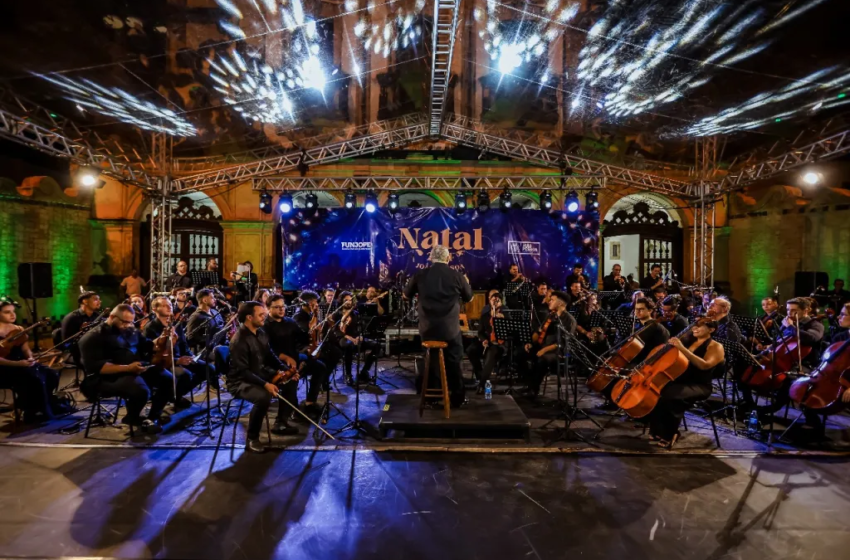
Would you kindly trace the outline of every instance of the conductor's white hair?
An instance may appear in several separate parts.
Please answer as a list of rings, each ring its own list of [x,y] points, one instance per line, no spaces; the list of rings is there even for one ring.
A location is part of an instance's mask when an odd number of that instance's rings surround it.
[[[448,263],[450,256],[449,250],[446,246],[438,245],[432,248],[429,259],[431,262],[438,263]]]

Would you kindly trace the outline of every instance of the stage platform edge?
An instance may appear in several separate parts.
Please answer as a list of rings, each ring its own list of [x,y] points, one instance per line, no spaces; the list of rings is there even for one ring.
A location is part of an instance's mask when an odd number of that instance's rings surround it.
[[[390,441],[417,440],[421,441],[430,440],[462,439],[466,441],[477,439],[482,440],[529,441],[531,424],[513,397],[506,395],[494,395],[489,401],[478,395],[470,395],[468,403],[460,408],[451,410],[451,418],[445,420],[443,408],[426,408],[420,418],[419,413],[419,395],[411,394],[389,394],[384,405],[378,426],[382,440]]]

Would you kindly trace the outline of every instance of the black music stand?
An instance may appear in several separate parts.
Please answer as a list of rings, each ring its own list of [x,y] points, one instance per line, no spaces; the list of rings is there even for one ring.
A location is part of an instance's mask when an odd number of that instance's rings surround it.
[[[606,310],[613,310],[621,304],[626,302],[627,300],[625,292],[621,290],[615,291],[598,291],[598,299],[602,307]]]
[[[218,288],[221,284],[219,273],[216,271],[191,271],[190,274],[193,286],[198,287],[214,286]]]
[[[599,312],[603,314],[614,324],[618,334],[618,339],[624,339],[629,337],[636,331],[634,315],[623,315],[622,313],[614,312]]]
[[[378,316],[370,320],[368,324],[369,328],[369,338],[373,338],[377,342],[386,337],[386,332],[391,324],[391,316],[385,314],[384,316]],[[378,386],[381,382],[398,390],[399,386],[379,376],[378,365],[379,360],[376,358],[374,365],[374,374],[370,384]],[[383,344],[379,344],[379,351]]]
[[[714,338],[724,349],[726,364],[723,381],[724,386],[723,388],[724,406],[712,413],[715,415],[730,410],[732,411],[732,423],[734,436],[738,436],[737,427],[738,393],[737,387],[738,383],[733,376],[732,381],[732,386],[731,397],[728,403],[726,400],[726,391],[729,381],[729,372],[737,369],[741,369],[750,365],[759,365],[748,350],[740,343],[723,338],[718,337]]]
[[[362,351],[362,333],[367,331],[373,318],[366,318],[366,324],[361,330],[357,350],[355,384],[355,411],[354,418],[349,420],[349,422],[335,432],[334,435],[347,431],[354,430],[355,434],[349,437],[364,437],[362,436],[374,437],[370,431],[372,427],[360,419],[359,411],[360,399],[360,377],[359,373],[360,367],[360,359]]]
[[[508,380],[508,387],[503,394],[512,394],[513,390],[513,383],[516,372],[514,366],[514,346],[517,342],[523,345],[532,341],[532,335],[530,325],[530,320],[531,316],[529,311],[504,309],[501,311],[503,318],[494,317],[494,330],[497,340],[503,340],[507,344],[509,361]]]
[[[506,303],[509,301],[520,303],[524,310],[527,306],[527,303],[532,293],[533,286],[531,282],[525,280],[521,282],[507,282],[504,294]]]

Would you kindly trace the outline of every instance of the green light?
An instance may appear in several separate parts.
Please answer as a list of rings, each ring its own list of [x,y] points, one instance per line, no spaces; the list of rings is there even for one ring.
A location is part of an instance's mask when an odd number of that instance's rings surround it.
[[[845,93],[839,93],[837,97],[838,99],[842,99],[846,97],[847,94]]]
[[[775,121],[776,123],[781,122],[782,119],[780,118],[776,118]]]
[[[58,115],[54,113],[51,113],[49,114],[51,118],[57,118],[58,116]]]

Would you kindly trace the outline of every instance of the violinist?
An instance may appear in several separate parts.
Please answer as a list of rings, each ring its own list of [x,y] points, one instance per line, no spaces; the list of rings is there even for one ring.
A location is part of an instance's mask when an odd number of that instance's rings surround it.
[[[688,359],[689,364],[685,373],[665,385],[661,392],[659,400],[649,417],[649,426],[650,436],[656,440],[656,445],[670,449],[679,437],[678,429],[686,410],[696,402],[707,398],[711,395],[713,374],[716,369],[724,366],[725,354],[723,346],[711,338],[717,327],[717,323],[711,320],[699,319],[691,328],[691,332],[682,338],[671,338],[669,343]]]
[[[588,349],[594,354],[598,356],[607,351],[610,347],[605,330],[599,326],[593,326],[593,317],[599,310],[598,295],[594,292],[590,292],[585,299],[579,306],[578,314],[576,318],[577,324],[576,329],[580,336],[585,339]]]
[[[558,361],[561,354],[559,351],[560,327],[567,331],[574,336],[576,328],[576,321],[569,313],[567,309],[570,297],[567,293],[560,291],[553,291],[549,301],[549,308],[550,314],[546,321],[536,335],[534,343],[525,345],[524,350],[531,357],[532,365],[528,386],[524,391],[531,399],[537,399],[543,379],[551,372],[556,371]]]
[[[482,375],[482,360],[485,350],[481,336],[481,329],[484,325],[484,316],[489,314],[492,308],[490,302],[494,295],[498,295],[501,302],[501,295],[497,289],[490,289],[487,294],[487,301],[482,309],[478,336],[466,346],[465,351],[472,367],[473,376],[476,381],[480,380]],[[532,317],[532,324],[536,319]]]
[[[377,310],[377,315],[380,316],[385,314],[386,310],[382,304],[381,305],[381,301],[386,295],[386,293],[381,295],[375,287],[369,286],[366,291],[365,295],[366,299],[365,305],[375,305]]]
[[[330,372],[323,362],[303,351],[309,346],[310,338],[308,333],[301,329],[296,321],[285,316],[286,310],[284,295],[274,294],[269,299],[268,317],[263,328],[267,333],[271,349],[282,362],[291,368],[299,370],[299,376],[307,376],[310,381],[305,401],[301,408],[312,410],[316,408],[315,404],[322,387],[327,383]],[[278,433],[292,432],[297,433],[294,429],[281,424],[278,428]]]
[[[334,325],[334,336],[344,353],[344,379],[347,384],[353,385],[354,381],[352,374],[352,369],[355,352],[360,352],[363,360],[358,376],[358,382],[363,383],[369,383],[371,379],[370,371],[377,359],[376,354],[380,346],[376,341],[364,338],[363,334],[364,326],[361,316],[357,310],[353,294],[349,292],[342,292],[340,295],[341,307],[332,315],[331,320]]]
[[[731,302],[725,297],[722,296],[714,298],[708,306],[705,312],[706,317],[718,323],[714,336],[720,338],[739,343],[743,342],[743,336],[737,324],[732,321],[729,315],[731,308]]]
[[[687,318],[678,312],[679,306],[679,298],[675,296],[667,296],[661,303],[662,314],[660,321],[661,325],[669,332],[670,336],[677,336],[683,331],[688,328],[688,322]]]
[[[186,317],[188,317],[192,315],[196,309],[191,300],[192,294],[192,289],[179,288],[171,291],[171,297],[174,302],[174,311]]]
[[[11,349],[5,357],[0,357],[0,388],[10,388],[15,392],[18,406],[23,412],[23,423],[32,423],[54,419],[54,413],[62,412],[58,409],[54,412],[51,401],[59,382],[59,372],[37,363],[23,335],[18,338],[20,345],[10,341]],[[16,319],[15,303],[7,299],[0,299],[0,339],[7,339],[24,329],[15,325]]]
[[[253,403],[248,423],[246,450],[257,453],[264,453],[265,447],[259,440],[260,430],[273,397],[279,398],[275,428],[285,436],[298,432],[287,425],[289,406],[296,406],[298,374],[297,370],[288,367],[280,361],[270,347],[268,336],[262,328],[266,320],[267,308],[258,302],[248,301],[239,305],[237,320],[240,325],[231,342],[231,366],[227,378],[228,391],[235,397],[243,399]]]
[[[545,308],[546,304],[545,301],[549,293],[549,286],[546,280],[540,278],[536,283],[535,290],[531,297],[533,305],[536,309]]]
[[[221,313],[216,309],[218,303],[212,290],[202,289],[197,292],[198,306],[189,318],[185,328],[186,338],[190,346],[196,353],[206,349],[208,338],[215,348],[211,349],[214,356],[215,372],[222,375],[226,374],[229,355],[229,341],[223,330],[225,326],[225,320]],[[209,356],[210,350],[204,355]],[[223,305],[228,305],[224,300]]]
[[[626,279],[621,274],[621,265],[615,264],[612,268],[611,274],[608,275],[603,278],[603,291],[624,291],[627,287]]]
[[[140,427],[147,434],[161,433],[160,416],[166,404],[173,401],[173,376],[165,369],[141,363],[150,356],[152,345],[144,337],[140,337],[134,328],[135,313],[130,305],[118,304],[106,320],[87,332],[80,340],[80,350],[87,377],[83,384],[92,388],[95,395],[106,397],[120,397],[126,400],[127,413],[122,420],[122,424]],[[141,413],[150,398],[151,406],[147,418],[142,418]],[[83,387],[86,398],[92,398]]]
[[[493,291],[489,298],[489,309],[481,315],[478,332],[478,340],[480,344],[468,351],[468,355],[473,366],[473,373],[477,372],[478,383],[477,394],[483,394],[485,385],[499,361],[505,354],[506,350],[502,341],[496,338],[494,319],[505,317],[502,313],[503,301],[500,293]]]
[[[182,409],[190,407],[192,403],[185,395],[203,383],[206,379],[205,362],[200,360],[194,361],[194,355],[190,349],[187,341],[183,322],[180,318],[176,319],[169,299],[165,297],[157,297],[150,303],[155,317],[147,323],[142,333],[154,346],[154,351],[163,352],[163,345],[172,345],[173,351],[173,371],[171,363],[165,363],[160,365],[177,377],[177,396],[175,403],[175,408]],[[173,339],[169,342],[166,331],[169,326]],[[215,368],[210,364],[211,374],[211,380],[215,375]]]
[[[180,260],[177,265],[176,272],[167,278],[165,284],[166,290],[171,291],[181,288],[192,288],[192,281],[190,275],[189,276],[188,263],[184,260]]]
[[[831,343],[842,342],[850,338],[850,304],[845,303],[842,307],[839,315],[837,319],[839,328],[841,329],[832,336]],[[846,396],[850,391],[846,391],[845,394]],[[850,397],[846,398],[850,399]]]
[[[755,335],[748,340],[756,350],[761,351],[766,344],[770,344],[776,337],[780,330],[781,321],[784,319],[776,296],[768,296],[762,299],[761,304],[764,314],[758,317],[755,329]]]
[[[656,305],[656,309],[660,312],[660,308],[662,303],[664,299],[668,297],[668,293],[665,287],[661,286],[662,287],[655,288],[652,292],[652,296]]]
[[[256,301],[263,304],[264,306],[268,307],[268,303],[271,293],[269,289],[263,288],[258,288],[254,293],[252,301]]]
[[[301,305],[293,318],[309,341],[307,346],[298,350],[310,359],[315,359],[324,364],[327,373],[333,372],[344,354],[333,331],[329,326],[332,318],[328,316],[323,322],[318,319],[319,305],[319,297],[317,293],[306,289],[300,293],[299,298]],[[303,403],[302,410],[309,416],[314,418],[321,414],[321,407],[317,406],[315,401],[307,400]]]
[[[640,283],[640,289],[646,292],[650,292],[656,288],[663,286],[664,282],[664,279],[661,274],[661,264],[654,264],[650,266],[650,271],[649,275],[642,279]]]
[[[336,306],[336,296],[337,290],[329,288],[322,293],[322,297],[318,303],[318,317],[320,321],[324,320],[327,316],[335,310]]]
[[[92,291],[85,291],[80,294],[77,299],[79,307],[64,317],[61,324],[62,336],[62,340],[67,340],[81,331],[85,325],[90,324],[97,319],[100,314],[101,304],[101,300],[98,294]],[[78,343],[74,342],[69,348],[75,364],[81,365]]]
[[[125,302],[131,305],[137,315],[143,315],[147,314],[147,305],[144,297],[140,295],[133,295],[128,298]]]

